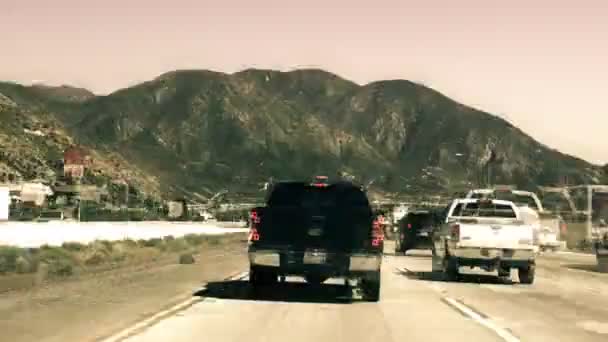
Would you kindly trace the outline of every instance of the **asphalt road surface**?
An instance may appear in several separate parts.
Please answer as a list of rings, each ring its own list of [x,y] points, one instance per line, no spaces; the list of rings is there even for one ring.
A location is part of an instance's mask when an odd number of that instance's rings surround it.
[[[429,251],[415,251],[407,256],[387,255],[383,261],[381,302],[375,303],[361,301],[356,292],[349,297],[351,291],[340,283],[330,281],[315,289],[296,279],[289,279],[292,283],[280,284],[258,297],[253,297],[249,291],[246,272],[233,280],[209,284],[192,299],[174,310],[169,310],[148,324],[142,324],[123,334],[128,342],[255,341],[307,341],[458,341],[608,341],[608,274],[594,273],[592,256],[563,253],[541,256],[534,285],[519,285],[516,272],[512,276],[512,282],[500,282],[495,275],[462,269],[465,275],[461,281],[450,283],[439,280],[431,272],[431,260]]]

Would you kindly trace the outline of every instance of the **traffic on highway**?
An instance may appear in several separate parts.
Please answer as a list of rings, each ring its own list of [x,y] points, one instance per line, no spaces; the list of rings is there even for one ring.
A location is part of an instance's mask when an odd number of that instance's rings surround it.
[[[561,251],[541,254],[534,224],[523,220],[520,203],[485,196],[478,198],[454,198],[448,207],[427,211],[413,210],[403,215],[394,234],[387,234],[392,228],[383,229],[379,212],[370,203],[363,188],[351,182],[331,182],[324,177],[307,182],[279,182],[270,187],[266,205],[252,209],[246,249],[241,265],[247,269],[225,280],[208,283],[187,303],[168,310],[163,320],[151,322],[125,341],[193,341],[202,339],[214,341],[283,341],[287,336],[294,341],[320,340],[325,341],[479,340],[484,341],[605,341],[608,335],[608,274],[596,273],[596,255]]]
[[[0,342],[604,342],[608,342],[608,108],[608,1],[346,1],[56,0],[50,1],[0,0],[0,245]]]

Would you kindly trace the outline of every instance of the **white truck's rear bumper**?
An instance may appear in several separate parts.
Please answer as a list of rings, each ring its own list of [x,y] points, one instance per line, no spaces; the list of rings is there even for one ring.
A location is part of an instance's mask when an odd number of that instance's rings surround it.
[[[498,259],[508,261],[508,260],[519,261],[528,261],[534,259],[536,254],[534,249],[511,249],[493,248],[471,247],[459,247],[450,250],[450,254],[455,257],[465,259],[490,260]]]

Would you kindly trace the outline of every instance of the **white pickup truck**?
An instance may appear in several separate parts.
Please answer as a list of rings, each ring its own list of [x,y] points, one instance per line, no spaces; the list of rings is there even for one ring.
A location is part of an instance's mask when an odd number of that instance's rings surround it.
[[[498,187],[487,189],[475,189],[468,192],[466,198],[488,198],[511,201],[520,209],[522,218],[526,223],[534,226],[535,230],[535,234],[534,238],[535,244],[540,251],[557,251],[560,247],[559,235],[563,224],[565,224],[559,216],[546,212],[539,198],[534,192],[517,190],[506,187]]]
[[[498,271],[498,276],[504,278],[510,278],[510,271],[513,267],[518,270],[520,284],[530,284],[534,283],[535,269],[535,263],[534,228],[522,221],[518,207],[511,201],[484,199],[457,199],[452,202],[442,225],[438,228],[433,237],[433,271],[441,271],[448,280],[457,280],[460,276],[459,267],[481,268],[489,272]]]

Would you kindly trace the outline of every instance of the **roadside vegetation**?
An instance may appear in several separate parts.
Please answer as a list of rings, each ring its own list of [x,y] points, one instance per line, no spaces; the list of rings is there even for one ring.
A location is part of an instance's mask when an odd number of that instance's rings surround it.
[[[171,236],[146,240],[135,240],[103,241],[99,240],[86,244],[74,242],[67,242],[60,246],[50,246],[46,245],[39,248],[22,248],[7,246],[0,246],[0,281],[3,276],[17,275],[40,274],[46,279],[64,278],[102,268],[113,267],[118,267],[122,264],[153,260],[164,255],[174,254],[176,262],[184,264],[190,264],[195,262],[194,255],[204,247],[218,245],[231,234],[220,236],[191,234],[176,238]]]

